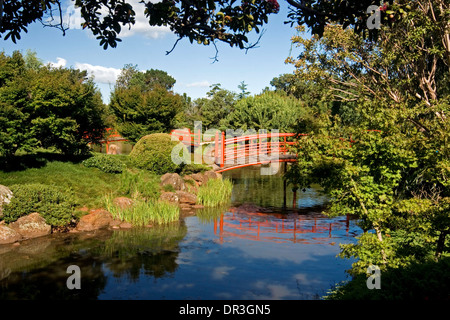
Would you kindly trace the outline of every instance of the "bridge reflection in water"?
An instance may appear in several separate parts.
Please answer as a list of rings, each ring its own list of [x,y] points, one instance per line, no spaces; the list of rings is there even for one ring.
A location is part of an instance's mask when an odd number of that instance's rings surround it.
[[[219,239],[219,243],[236,238],[265,242],[284,243],[297,243],[310,244],[315,243],[335,245],[334,234],[339,232],[339,237],[346,236],[355,236],[356,232],[352,230],[350,225],[352,220],[349,216],[330,218],[321,214],[316,213],[310,214],[297,214],[257,213],[240,213],[233,209],[221,214],[218,218],[214,220],[214,233]]]

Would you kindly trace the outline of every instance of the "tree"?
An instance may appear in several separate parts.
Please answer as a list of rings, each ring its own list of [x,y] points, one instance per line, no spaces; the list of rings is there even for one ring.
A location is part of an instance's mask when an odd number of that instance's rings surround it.
[[[238,98],[239,100],[245,98],[250,95],[250,92],[247,91],[247,85],[243,80],[238,87],[238,88],[240,91],[238,95]]]
[[[291,91],[293,88],[295,78],[294,74],[283,74],[278,77],[273,78],[270,82],[270,85],[274,87],[276,92],[277,91],[283,91],[287,93],[291,93]]]
[[[249,1],[223,0],[203,0],[199,1],[181,0],[163,0],[158,2],[144,1],[145,5],[144,14],[148,17],[150,26],[168,26],[178,37],[178,41],[187,37],[191,42],[207,45],[214,44],[218,41],[244,49],[253,47],[256,43],[250,44],[247,35],[253,32],[260,33],[262,27],[268,23],[268,19],[271,14],[278,13],[280,6],[277,0],[255,0]],[[288,17],[292,24],[304,25],[310,28],[313,34],[322,35],[326,25],[333,23],[340,23],[343,27],[352,26],[359,32],[369,31],[370,35],[377,35],[377,29],[369,30],[366,23],[372,12],[367,12],[369,7],[373,4],[373,0],[346,1],[344,6],[341,0],[285,0],[291,10]],[[132,27],[135,22],[136,13],[130,1],[122,0],[75,0],[75,5],[80,8],[83,21],[82,27],[90,29],[104,49],[115,46],[122,40],[118,37],[123,27]],[[29,1],[23,0],[16,1],[1,1],[3,14],[0,23],[0,33],[15,42],[19,39],[21,32],[27,32],[27,27],[35,21],[61,29],[64,35],[67,28],[62,18],[62,0]],[[448,6],[445,1],[441,0],[442,6]],[[389,0],[390,5],[395,1]]]
[[[147,91],[151,90],[156,86],[160,86],[168,90],[172,90],[176,82],[176,80],[166,72],[161,70],[155,69],[151,69],[144,72],[139,71],[137,65],[127,64],[122,69],[120,74],[116,82],[116,88],[129,88],[133,86],[139,86],[142,91]]]
[[[220,130],[225,129],[223,122],[227,115],[233,111],[236,101],[236,94],[225,89],[221,88],[221,84],[214,84],[210,86],[210,91],[207,92],[207,97],[195,100],[194,103],[197,113],[191,116],[191,120],[196,121],[202,121],[203,129],[218,129]]]
[[[174,128],[177,115],[183,110],[184,102],[183,97],[168,90],[173,87],[175,80],[165,72],[160,70],[149,70],[145,72],[141,72],[137,70],[137,66],[126,65],[119,76],[117,80],[115,88],[111,95],[111,99],[109,107],[115,118],[115,126],[119,133],[136,143],[143,136],[153,133],[167,133]]]
[[[421,262],[439,258],[449,250],[448,238],[450,221],[449,203],[450,189],[449,150],[447,146],[450,132],[448,119],[450,92],[447,85],[450,73],[449,53],[448,4],[438,0],[413,2],[399,1],[383,10],[391,10],[396,20],[378,30],[378,41],[374,42],[340,25],[329,24],[324,29],[322,37],[296,37],[293,42],[304,48],[298,58],[289,60],[296,66],[295,74],[299,82],[323,81],[334,100],[340,103],[339,110],[320,112],[311,108],[318,115],[313,126],[306,124],[308,137],[300,139],[297,150],[299,160],[289,173],[290,181],[302,187],[308,186],[313,182],[321,184],[330,196],[329,214],[351,213],[357,215],[366,231],[356,244],[342,246],[342,256],[358,258],[352,269],[353,274],[365,272],[369,264],[376,264],[385,269],[405,266],[414,261]]]
[[[102,138],[104,106],[102,102],[100,93],[92,81],[86,77],[86,72],[72,69],[53,68],[36,64],[37,59],[28,57],[27,63],[21,53],[16,51],[9,57],[2,53],[0,59],[0,152],[8,156],[12,156],[19,150],[30,151],[37,147],[54,148],[67,154],[85,153],[88,149],[86,145],[90,142],[96,142]]]
[[[234,129],[241,129],[245,131],[251,129],[258,131],[262,129],[268,131],[275,129],[281,132],[294,132],[298,119],[303,116],[302,106],[302,102],[293,97],[288,97],[285,93],[271,92],[267,92],[262,94],[241,99],[236,104],[233,111],[227,115],[224,124],[227,128]]]

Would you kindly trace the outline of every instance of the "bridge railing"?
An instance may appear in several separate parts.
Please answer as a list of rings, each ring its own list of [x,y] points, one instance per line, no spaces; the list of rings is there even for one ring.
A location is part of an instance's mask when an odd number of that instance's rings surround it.
[[[250,163],[265,163],[270,161],[274,157],[289,154],[290,148],[296,143],[294,138],[299,135],[295,133],[281,133],[277,132],[259,133],[244,135],[239,135],[227,138],[224,131],[216,131],[214,137],[214,132],[203,137],[200,129],[193,132],[188,128],[176,129],[171,131],[172,139],[182,142],[191,152],[205,144],[209,144],[213,146],[213,154],[214,162],[222,168],[226,165],[235,165]]]
[[[220,167],[224,167],[225,164],[242,164],[247,163],[268,161],[271,156],[288,154],[290,147],[295,144],[294,137],[298,135],[294,133],[262,133],[243,136],[238,136],[226,139],[224,132],[217,132],[215,140],[215,161]]]

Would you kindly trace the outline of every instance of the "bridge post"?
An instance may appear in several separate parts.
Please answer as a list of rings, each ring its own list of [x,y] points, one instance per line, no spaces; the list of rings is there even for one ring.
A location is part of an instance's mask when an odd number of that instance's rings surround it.
[[[214,153],[215,157],[215,162],[217,165],[218,161],[219,145],[219,131],[216,131],[215,138],[215,149]]]
[[[221,134],[222,138],[221,150],[222,148],[221,156],[221,160],[220,167],[224,168],[225,158],[225,134],[222,130]]]
[[[287,207],[287,181],[285,177],[285,173],[287,172],[287,163],[285,162],[281,165],[283,165],[283,209],[285,210]]]

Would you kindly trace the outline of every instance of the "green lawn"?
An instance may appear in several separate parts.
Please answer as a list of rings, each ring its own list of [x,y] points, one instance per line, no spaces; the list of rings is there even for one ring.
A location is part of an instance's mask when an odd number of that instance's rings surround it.
[[[58,186],[67,190],[72,190],[79,200],[81,205],[93,208],[98,207],[102,207],[105,194],[109,194],[118,195],[120,184],[120,174],[111,174],[105,173],[96,168],[88,168],[79,163],[56,161],[50,161],[40,168],[33,168],[17,171],[5,172],[0,170],[0,184],[7,186],[18,184],[40,183],[41,184]]]

